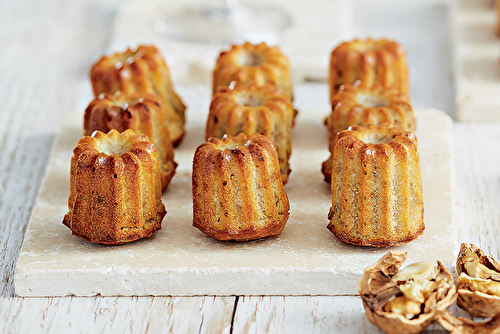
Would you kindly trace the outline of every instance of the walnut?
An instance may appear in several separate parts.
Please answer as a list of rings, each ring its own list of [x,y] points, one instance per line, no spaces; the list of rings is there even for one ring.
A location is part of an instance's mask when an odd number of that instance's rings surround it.
[[[358,283],[358,289],[369,321],[387,333],[419,333],[431,324],[437,316],[445,312],[456,301],[456,292],[453,277],[449,271],[437,260],[437,266],[427,262],[415,263],[400,271],[398,270],[406,259],[406,253],[397,251],[390,251],[373,265],[367,268]]]
[[[460,317],[456,318],[448,312],[438,316],[437,320],[441,326],[452,334],[500,334],[500,313],[498,313],[490,319],[486,321],[479,322],[475,322],[466,318]]]
[[[457,302],[458,306],[473,315],[487,317],[491,317],[500,312],[500,264],[493,258],[484,254],[484,252],[472,244],[462,243],[459,255],[457,261],[457,271],[459,275],[457,282],[458,298]]]

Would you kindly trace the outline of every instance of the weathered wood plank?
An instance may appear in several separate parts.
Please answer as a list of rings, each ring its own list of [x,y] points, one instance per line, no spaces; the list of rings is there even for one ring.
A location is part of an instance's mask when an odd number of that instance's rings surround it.
[[[239,297],[234,318],[233,333],[358,333],[363,334],[384,333],[367,320],[360,297],[344,296],[333,297],[329,296],[311,296],[307,297],[283,296],[266,296],[262,297]],[[430,326],[424,333],[448,333],[435,323]],[[450,311],[458,316],[469,317],[466,313],[453,306]]]
[[[59,128],[58,117],[71,108],[83,108],[86,102],[81,95],[90,91],[86,81],[88,66],[108,45],[114,15],[120,4],[118,0],[101,5],[99,0],[74,1],[50,0],[41,2],[21,0],[0,2],[0,44],[2,48],[2,60],[0,64],[0,99],[2,106],[0,113],[0,333],[88,332],[159,332],[180,331],[208,333],[229,332],[234,297],[152,298],[13,298],[13,269],[49,153],[50,145]],[[455,131],[456,224],[459,240],[473,242],[495,257],[500,257],[499,232],[500,220],[500,160],[500,124],[456,124]],[[337,330],[341,333],[377,333],[377,329],[366,321],[360,301],[355,297],[239,297],[233,333],[279,332],[324,333]],[[443,47],[408,50],[411,59],[423,63],[432,62],[427,72],[411,72],[415,82],[413,93],[415,105],[426,107],[431,106],[453,112],[453,101],[449,68],[438,74],[449,61],[448,42],[440,31],[439,40]],[[378,2],[366,8],[361,21],[369,20],[374,26],[377,16],[370,10],[381,6]],[[401,39],[404,32],[400,29],[389,36]],[[374,34],[385,32],[382,24]],[[432,20],[441,26],[441,20]],[[406,31],[410,25],[405,22]]]
[[[457,230],[460,242],[470,242],[475,244],[488,254],[498,259],[500,258],[500,198],[500,123],[484,124],[467,124],[455,123],[455,182],[456,215],[455,215]]]
[[[112,24],[112,8],[116,8],[120,1],[107,2],[107,8],[100,5],[98,1],[67,2],[58,0],[50,0],[42,3],[26,0],[11,2],[0,2],[0,43],[2,47],[2,60],[0,64],[0,99],[2,103],[0,120],[0,296],[12,296],[14,292],[13,281],[14,267],[27,225],[45,169],[54,137],[59,130],[60,116],[71,108],[85,108],[80,97],[88,95],[87,71],[92,59],[101,52],[109,37]]]
[[[262,297],[240,297],[237,304],[233,327],[234,333],[303,333],[312,331],[316,333],[357,333],[368,328],[372,332],[377,329],[369,325],[362,315],[364,311],[360,299],[355,297],[328,297],[324,296],[312,297],[272,296],[264,296]]]
[[[195,333],[229,333],[234,305],[235,297],[106,297],[84,298],[69,297],[65,298],[0,298],[0,333],[64,333],[73,332],[104,333]]]

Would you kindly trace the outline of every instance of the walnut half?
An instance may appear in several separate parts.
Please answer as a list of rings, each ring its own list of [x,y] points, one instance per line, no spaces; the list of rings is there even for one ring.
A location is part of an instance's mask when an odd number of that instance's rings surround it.
[[[373,265],[367,268],[358,283],[358,289],[369,321],[387,333],[420,333],[435,320],[437,315],[444,313],[456,300],[456,291],[453,277],[449,271],[437,260],[437,267],[427,262],[415,263],[400,271],[398,270],[406,259],[406,253],[397,251],[390,251]]]
[[[494,258],[485,255],[483,251],[474,245],[462,242],[457,261],[457,271],[459,275],[457,282],[458,298],[457,302],[458,306],[473,315],[487,317],[491,317],[500,312],[500,265]]]
[[[460,317],[455,317],[448,312],[443,313],[445,314],[439,315],[436,319],[443,328],[448,331],[452,334],[500,334],[500,313],[497,314],[490,319],[485,321],[479,322],[475,322],[466,318]]]

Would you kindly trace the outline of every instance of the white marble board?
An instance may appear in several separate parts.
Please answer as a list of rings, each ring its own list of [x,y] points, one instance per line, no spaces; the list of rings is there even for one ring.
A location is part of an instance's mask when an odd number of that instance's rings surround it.
[[[177,172],[162,199],[168,211],[160,231],[150,238],[119,246],[104,246],[91,244],[82,239],[71,235],[70,230],[61,223],[66,212],[69,189],[69,164],[72,151],[81,134],[82,113],[78,112],[69,113],[59,138],[54,147],[41,189],[27,229],[15,272],[15,293],[21,296],[164,295],[357,295],[356,283],[364,268],[373,263],[389,250],[352,246],[340,242],[326,229],[328,211],[331,204],[329,189],[320,171],[322,161],[328,157],[327,144],[327,133],[322,121],[326,114],[323,108],[301,109],[293,134],[292,171],[286,188],[291,204],[291,216],[280,237],[242,243],[217,241],[206,236],[192,226],[191,165],[195,148],[202,142],[209,94],[208,87],[199,85],[179,88],[187,95],[188,115],[187,136],[176,152]],[[459,246],[453,228],[452,187],[452,120],[442,112],[432,109],[416,110],[424,192],[426,231],[418,239],[403,246],[390,248],[409,252],[409,263],[421,260],[433,261],[439,260],[449,267],[453,266]],[[313,104],[316,98],[327,91],[323,85],[304,85],[296,87],[297,102],[313,100],[302,105]]]

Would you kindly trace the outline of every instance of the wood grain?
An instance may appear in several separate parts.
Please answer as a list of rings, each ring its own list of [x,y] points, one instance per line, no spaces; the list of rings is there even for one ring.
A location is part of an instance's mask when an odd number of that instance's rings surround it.
[[[77,332],[100,333],[147,333],[229,333],[235,297],[194,297],[190,298],[168,297],[117,297],[69,298],[6,298],[0,299],[0,319],[8,319],[2,329],[2,333],[24,333],[43,332],[62,333]]]
[[[82,95],[84,73],[83,69],[95,55],[99,53],[106,41],[106,36],[98,33],[110,24],[108,11],[103,8],[95,10],[99,6],[97,1],[70,4],[63,1],[52,0],[42,3],[31,1],[5,2],[0,3],[0,18],[1,22],[0,37],[2,52],[0,88],[3,104],[0,119],[0,296],[12,296],[14,291],[12,279],[14,270],[14,266],[23,237],[46,166],[51,146],[60,125],[59,117],[70,108],[75,108],[80,101],[75,96]]]
[[[26,298],[13,297],[13,270],[26,227],[46,165],[53,140],[59,129],[59,117],[69,109],[83,110],[88,101],[81,98],[90,94],[87,78],[87,70],[92,61],[109,46],[113,20],[122,2],[114,0],[101,4],[100,0],[71,1],[57,0],[36,1],[34,0],[0,1],[0,43],[2,47],[0,66],[0,193],[0,333],[21,333],[140,332],[235,333],[278,332],[323,333],[337,331],[347,333],[380,333],[364,317],[361,304],[356,297],[165,297]],[[377,35],[386,34],[410,43],[409,54],[412,60],[412,91],[415,105],[421,107],[437,107],[454,115],[453,89],[446,12],[447,0],[418,1],[422,6],[418,16],[402,10],[409,1],[387,0],[371,4],[366,0],[355,0],[355,6],[359,8],[357,29],[360,33]],[[499,176],[500,124],[455,124],[456,224],[460,240],[474,243],[499,259],[500,180]],[[432,13],[432,24],[421,24],[427,14]],[[309,98],[296,97],[304,105],[310,102]],[[426,332],[445,333],[435,326]],[[453,314],[465,315],[454,307]],[[438,42],[427,43],[436,35]],[[410,29],[412,36],[403,36]],[[231,327],[234,308],[234,326]],[[418,2],[412,2],[413,10]],[[391,22],[388,17],[397,17]]]
[[[455,138],[455,164],[456,170],[455,178],[456,207],[456,226],[460,241],[473,243],[495,258],[500,259],[500,246],[499,241],[500,233],[500,127],[497,123],[487,124],[469,124],[457,123],[454,128]]]
[[[383,333],[378,328],[370,323],[364,315],[364,311],[360,298],[349,296],[330,297],[320,296],[299,297],[291,296],[275,296],[255,297],[239,297],[234,318],[233,331],[239,333],[303,333],[311,331],[315,333]],[[438,333],[445,332],[437,323],[433,323],[424,333]],[[463,317],[472,318],[466,313],[454,305],[449,309],[452,313]]]
[[[500,52],[496,27],[497,16],[491,0],[455,0],[450,9],[454,57],[454,73],[456,93],[456,109],[457,119],[462,122],[500,122],[500,100],[496,97],[500,87],[500,73],[497,69]]]

